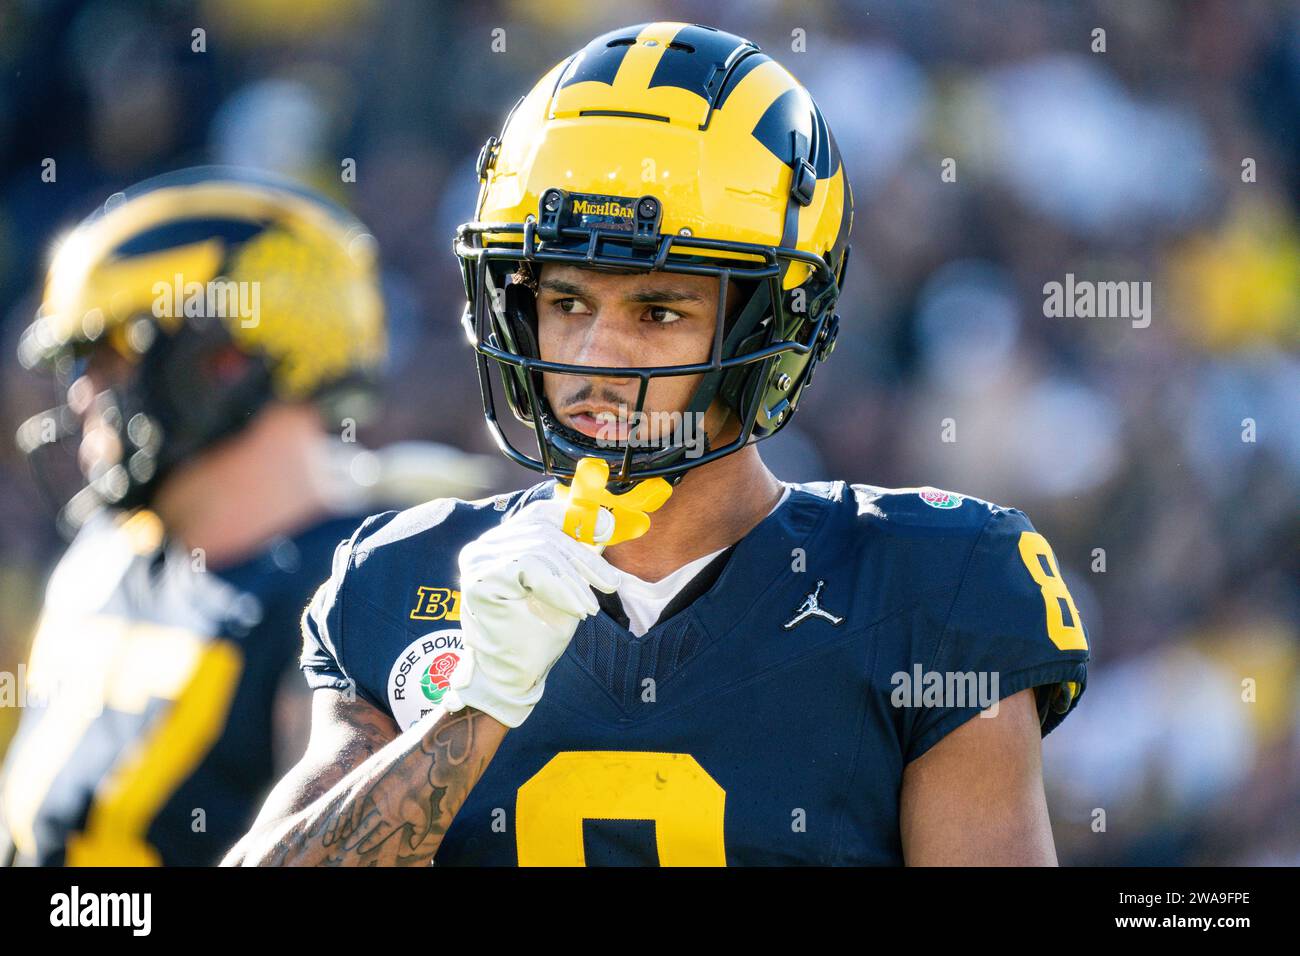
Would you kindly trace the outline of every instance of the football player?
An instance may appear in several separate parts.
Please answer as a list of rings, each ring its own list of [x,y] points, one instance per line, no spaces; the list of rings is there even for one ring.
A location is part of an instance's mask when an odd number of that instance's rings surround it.
[[[39,316],[20,341],[23,363],[49,368],[67,387],[67,404],[32,417],[20,431],[19,442],[49,479],[63,438],[81,437],[76,455],[86,480],[59,516],[77,535],[52,574],[27,673],[25,710],[0,778],[0,854],[19,864],[117,865],[212,864],[248,826],[280,769],[295,760],[293,726],[307,724],[307,704],[296,669],[298,618],[329,566],[334,547],[375,507],[347,477],[347,463],[367,451],[339,439],[364,408],[386,350],[373,238],[352,215],[295,186],[256,175],[207,167],[158,178],[114,197],[58,245]]]
[[[1040,772],[1040,738],[1060,722],[1084,689],[1087,636],[1050,549],[1021,512],[934,488],[890,489],[836,481],[789,484],[767,471],[756,444],[785,426],[836,336],[853,208],[836,141],[806,89],[751,42],[705,26],[654,22],[604,34],[544,75],[480,152],[478,207],[455,241],[468,298],[464,322],[475,350],[487,422],[508,457],[549,476],[536,486],[481,501],[442,500],[369,519],[335,554],[333,572],[305,613],[303,666],[317,698],[309,750],[226,860],[232,864],[1054,864],[1055,858]],[[497,413],[498,396],[531,431],[537,448],[512,440]],[[597,521],[569,519],[592,501],[602,505]],[[592,491],[590,460],[612,481]]]

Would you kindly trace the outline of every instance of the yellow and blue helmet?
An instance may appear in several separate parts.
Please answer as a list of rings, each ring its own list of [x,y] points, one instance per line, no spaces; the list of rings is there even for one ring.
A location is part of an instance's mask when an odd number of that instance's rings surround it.
[[[817,365],[832,349],[838,326],[836,304],[845,275],[853,198],[834,138],[811,95],[789,72],[748,40],[706,26],[661,22],[621,28],[599,37],[549,71],[512,109],[499,137],[490,137],[478,157],[479,193],[474,221],[461,225],[455,243],[468,299],[463,322],[476,354],[485,415],[499,446],[516,463],[563,478],[572,477],[578,461],[590,455],[607,459],[615,487],[659,475],[675,483],[685,472],[775,433],[788,422]],[[525,280],[529,265],[558,262],[588,268],[645,271],[660,270],[719,277],[721,300],[734,279],[749,296],[730,319],[719,301],[711,359],[694,365],[600,368],[542,361],[537,351],[535,299]],[[651,378],[696,373],[703,377],[686,413],[702,414],[718,399],[735,414],[741,427],[736,439],[692,457],[671,441],[652,448],[612,447],[563,426],[548,407],[540,382],[542,372],[637,379],[639,416]],[[510,412],[534,429],[538,453],[530,455],[512,445],[497,416],[491,368],[495,367]]]
[[[200,167],[156,177],[114,196],[57,244],[38,315],[19,340],[19,358],[26,367],[51,370],[66,383],[78,377],[91,351],[110,347],[130,366],[124,382],[108,390],[106,420],[118,432],[121,459],[104,463],[61,516],[73,528],[100,504],[124,509],[148,504],[159,483],[177,463],[241,429],[270,400],[319,402],[335,417],[364,412],[387,350],[374,238],[357,219],[336,205],[292,182],[258,172],[222,167]],[[65,404],[32,417],[19,428],[18,445],[28,455],[78,433],[77,418]]]

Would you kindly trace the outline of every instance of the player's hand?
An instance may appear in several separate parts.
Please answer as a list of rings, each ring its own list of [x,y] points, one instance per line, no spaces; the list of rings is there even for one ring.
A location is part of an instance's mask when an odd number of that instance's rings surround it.
[[[465,704],[488,714],[507,726],[516,728],[526,719],[541,696],[546,675],[568,645],[580,621],[600,609],[591,587],[612,594],[620,584],[620,573],[601,556],[603,545],[584,545],[562,532],[564,503],[553,499],[534,502],[464,547],[459,556],[461,595],[461,627],[469,652],[452,677],[453,709]],[[607,539],[612,531],[612,517],[605,512],[596,537]]]

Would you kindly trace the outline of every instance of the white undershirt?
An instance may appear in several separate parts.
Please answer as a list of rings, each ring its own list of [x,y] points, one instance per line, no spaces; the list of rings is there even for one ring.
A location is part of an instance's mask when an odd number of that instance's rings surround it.
[[[622,572],[622,584],[617,592],[629,622],[629,630],[636,636],[642,636],[658,619],[663,610],[685,585],[689,583],[699,572],[726,549],[725,547],[695,559],[658,581],[648,582],[626,572]],[[786,500],[790,493],[790,486],[786,485],[781,497],[769,513],[774,513]]]

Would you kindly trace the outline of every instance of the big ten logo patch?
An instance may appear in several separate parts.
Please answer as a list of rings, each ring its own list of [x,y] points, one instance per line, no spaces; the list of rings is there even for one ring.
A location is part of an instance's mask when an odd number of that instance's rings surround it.
[[[449,588],[420,586],[417,590],[415,605],[410,613],[410,619],[435,621],[439,620],[460,621],[460,592]]]

